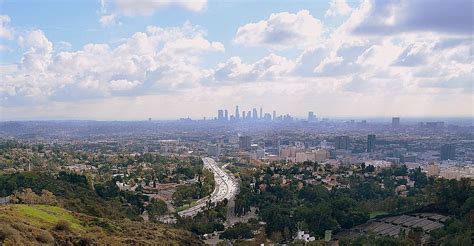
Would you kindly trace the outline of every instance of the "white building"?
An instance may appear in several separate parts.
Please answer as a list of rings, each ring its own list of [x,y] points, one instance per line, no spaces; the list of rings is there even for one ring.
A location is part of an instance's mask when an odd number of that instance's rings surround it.
[[[295,240],[302,240],[306,242],[308,242],[315,241],[315,237],[313,235],[313,237],[308,234],[307,234],[303,231],[298,231]]]

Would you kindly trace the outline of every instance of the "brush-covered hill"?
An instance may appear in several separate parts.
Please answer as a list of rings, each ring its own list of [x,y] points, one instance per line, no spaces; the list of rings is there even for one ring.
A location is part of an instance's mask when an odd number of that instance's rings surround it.
[[[33,245],[37,244],[58,245],[196,245],[203,244],[197,237],[188,231],[177,229],[167,225],[148,222],[144,222],[140,216],[147,208],[147,197],[138,192],[127,192],[119,191],[113,180],[92,184],[85,176],[72,173],[61,172],[57,174],[34,172],[24,172],[11,174],[0,174],[0,197],[10,196],[15,204],[0,205],[0,245]]]
[[[121,220],[112,220],[94,217],[79,213],[75,213],[57,206],[41,205],[9,204],[0,206],[0,244],[9,245],[127,245],[198,245],[203,244],[189,232],[172,228],[168,226],[164,225],[133,221],[127,219]]]

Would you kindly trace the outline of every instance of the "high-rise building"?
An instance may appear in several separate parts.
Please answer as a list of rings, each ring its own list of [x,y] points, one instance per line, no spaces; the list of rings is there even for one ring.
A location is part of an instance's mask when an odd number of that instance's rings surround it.
[[[252,117],[254,120],[258,119],[257,109],[255,108],[253,108]]]
[[[263,119],[263,110],[261,106],[260,109],[260,119]]]
[[[242,114],[242,118],[244,119],[248,118],[246,117],[246,113],[243,109]]]
[[[392,127],[398,127],[400,124],[400,117],[392,117]]]
[[[244,150],[250,150],[251,148],[251,137],[249,136],[240,136],[239,139],[239,149]]]
[[[337,136],[336,138],[335,145],[336,149],[343,149],[348,150],[350,146],[349,147],[350,143],[349,138],[348,136]]]
[[[250,109],[247,113],[246,119],[247,118],[249,121],[252,117]]]
[[[368,134],[367,143],[367,152],[373,152],[375,148],[376,135],[370,134],[369,136]]]
[[[235,119],[238,120],[240,119],[239,110],[239,108],[237,104],[235,111]]]
[[[220,121],[224,119],[224,111],[221,109],[218,110],[218,115],[217,119]]]
[[[226,108],[224,111],[224,118],[226,121],[229,120],[228,111]]]
[[[441,160],[455,160],[455,145],[453,144],[446,144],[442,146],[441,145],[441,149],[440,154]]]
[[[315,116],[314,112],[310,111],[309,113],[308,111],[308,120],[307,118],[308,122],[312,123],[310,122],[316,122],[316,114]]]
[[[276,112],[277,111],[273,110],[273,120],[276,120]]]

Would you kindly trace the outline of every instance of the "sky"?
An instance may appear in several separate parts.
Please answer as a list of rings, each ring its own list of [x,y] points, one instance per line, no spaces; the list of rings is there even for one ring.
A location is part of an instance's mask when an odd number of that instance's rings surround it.
[[[74,1],[58,0],[12,1],[0,0],[0,120],[72,119],[121,120],[167,119],[214,117],[220,108],[226,108],[233,113],[236,105],[245,110],[262,107],[266,111],[303,116],[313,110],[320,117],[446,117],[474,117],[473,80],[473,2],[469,0],[393,0],[247,1],[95,0]]]

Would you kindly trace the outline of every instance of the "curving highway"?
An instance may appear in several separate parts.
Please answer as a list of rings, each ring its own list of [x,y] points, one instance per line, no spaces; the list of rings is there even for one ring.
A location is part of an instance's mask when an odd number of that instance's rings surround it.
[[[238,187],[238,183],[231,175],[227,173],[219,167],[215,161],[211,158],[204,157],[202,159],[204,163],[204,168],[211,170],[214,174],[215,185],[215,189],[209,197],[204,198],[197,201],[196,205],[180,212],[177,214],[182,217],[192,217],[196,215],[206,207],[206,202],[210,200],[210,201],[215,203],[222,201],[227,198],[229,200],[234,197],[237,193]]]

